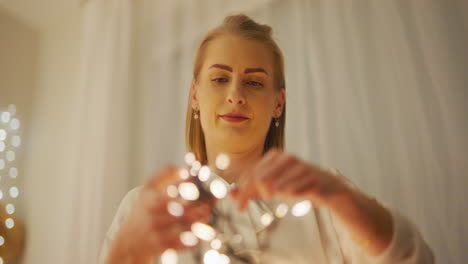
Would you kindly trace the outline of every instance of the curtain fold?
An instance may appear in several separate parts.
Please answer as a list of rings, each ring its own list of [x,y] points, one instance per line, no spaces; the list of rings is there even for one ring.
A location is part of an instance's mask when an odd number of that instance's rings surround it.
[[[78,89],[75,107],[79,113],[77,119],[79,132],[73,140],[78,142],[77,157],[72,182],[70,210],[69,240],[67,242],[66,263],[95,263],[107,228],[115,213],[118,203],[129,188],[130,168],[130,139],[132,124],[131,120],[132,112],[132,92],[130,84],[131,60],[130,55],[132,18],[132,2],[125,0],[118,0],[110,1],[94,0],[83,3],[83,19],[81,53],[81,65],[79,70]]]

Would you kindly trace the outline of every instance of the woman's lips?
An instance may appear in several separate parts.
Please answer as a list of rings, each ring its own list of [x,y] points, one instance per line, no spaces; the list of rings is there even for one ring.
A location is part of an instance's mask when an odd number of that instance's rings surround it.
[[[219,117],[228,122],[242,122],[248,120],[249,118],[245,116],[238,114],[225,114],[223,115],[219,115]]]

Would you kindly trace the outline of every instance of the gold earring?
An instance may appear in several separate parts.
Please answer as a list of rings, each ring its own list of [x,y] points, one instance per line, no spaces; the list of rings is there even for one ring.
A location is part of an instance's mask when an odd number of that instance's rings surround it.
[[[275,120],[275,127],[279,127],[279,117],[276,117]]]
[[[194,119],[196,119],[196,121],[199,117],[198,111],[196,110],[194,110]]]

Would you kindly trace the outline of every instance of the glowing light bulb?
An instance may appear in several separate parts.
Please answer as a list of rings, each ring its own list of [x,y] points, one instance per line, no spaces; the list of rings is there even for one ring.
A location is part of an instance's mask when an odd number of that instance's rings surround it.
[[[217,168],[221,170],[224,170],[228,168],[230,164],[230,160],[228,156],[227,155],[222,153],[217,156],[215,162]]]
[[[200,162],[195,160],[195,161],[192,162],[192,168],[196,170],[200,170],[201,166],[201,163]]]
[[[276,217],[281,218],[283,217],[287,214],[288,210],[289,209],[287,204],[283,203],[282,203],[278,205],[275,211],[275,213]]]
[[[8,215],[9,214],[13,214],[15,212],[15,208],[13,204],[7,204],[5,208],[5,209]]]
[[[213,195],[217,198],[220,199],[224,198],[227,194],[228,191],[226,186],[224,183],[217,179],[214,179],[210,184],[210,190]]]
[[[173,185],[170,185],[168,186],[166,191],[168,196],[172,198],[176,198],[178,195],[178,191],[177,187]]]
[[[203,182],[207,181],[209,178],[211,174],[211,171],[209,167],[207,166],[202,166],[199,171],[198,176],[199,180]]]
[[[218,264],[228,264],[230,263],[230,259],[227,255],[223,254],[221,254],[220,253],[219,258]]]
[[[2,141],[0,141],[0,152],[3,152],[5,150],[6,146],[4,142]]]
[[[0,200],[3,199],[3,192],[4,191],[0,190]]]
[[[195,160],[196,161],[192,162],[192,166],[190,170],[190,174],[195,177],[198,173],[201,167],[201,163],[199,161]]]
[[[12,178],[16,178],[18,174],[18,169],[15,167],[11,167],[9,170],[9,176]],[[0,160],[0,168],[1,170],[1,166],[2,160]]]
[[[9,191],[10,197],[14,198],[18,197],[19,193],[19,191],[17,187],[14,186],[10,188]]]
[[[198,222],[197,222],[193,224],[192,223],[191,230],[195,236],[196,236],[200,239],[205,241],[209,241],[213,239],[215,237],[216,233],[214,229],[210,226],[206,224]]]
[[[14,118],[15,119],[12,119],[10,123],[10,127],[14,130],[15,130],[19,129],[20,125],[20,121],[18,119]]]
[[[173,249],[166,249],[161,256],[161,260],[162,264],[177,264],[178,262],[178,257],[177,252]]]
[[[7,218],[5,221],[5,226],[9,229],[13,228],[15,224],[14,225],[14,220],[11,218]]]
[[[2,159],[0,159],[0,170],[4,169],[5,167],[5,161]]]
[[[184,245],[189,247],[194,246],[198,243],[199,240],[198,239],[192,232],[188,231],[184,232],[183,231],[180,235],[180,239],[181,241]]]
[[[0,246],[4,245],[5,241],[4,237],[0,235]]]
[[[16,157],[15,152],[11,151],[7,151],[6,154],[6,159],[11,162],[15,160]]]
[[[187,165],[191,166],[192,164],[196,159],[194,153],[190,152],[188,152],[187,154],[186,152],[184,159]]]
[[[20,136],[16,135],[12,137],[11,144],[15,147],[19,147],[21,144],[21,140]]]
[[[179,217],[183,215],[184,213],[184,208],[180,203],[173,201],[169,201],[167,205],[167,209],[170,214],[176,217]]]
[[[221,240],[217,239],[215,239],[211,241],[210,244],[211,248],[217,250],[218,250],[222,247],[222,243]]]
[[[189,177],[189,172],[185,169],[181,169],[179,172],[179,177],[184,180],[188,179]]]
[[[265,226],[267,226],[271,224],[273,220],[274,219],[272,215],[268,213],[266,213],[262,215],[260,219],[261,223]]]
[[[179,184],[178,188],[180,196],[184,199],[187,200],[194,201],[192,200],[197,200],[199,197],[199,191],[195,184],[190,182],[184,182],[180,184]]]
[[[10,122],[11,114],[8,112],[4,112],[2,113],[0,118],[2,122],[6,123]]]
[[[205,264],[218,264],[219,262],[219,252],[213,249],[211,249],[206,252],[205,252],[203,260]]]
[[[291,212],[294,216],[299,217],[306,215],[310,210],[311,208],[311,203],[309,200],[306,200],[299,202],[294,205],[291,210]]]
[[[4,264],[3,258],[1,256],[0,259],[0,264]]]
[[[1,141],[5,140],[7,136],[7,132],[3,129],[0,129],[0,141]]]

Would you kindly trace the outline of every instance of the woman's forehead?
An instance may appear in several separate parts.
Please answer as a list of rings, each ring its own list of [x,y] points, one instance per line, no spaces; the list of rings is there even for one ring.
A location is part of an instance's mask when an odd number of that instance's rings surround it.
[[[213,65],[220,65],[227,66],[234,71],[241,71],[243,72],[247,69],[263,69],[268,73],[272,72],[274,60],[273,59],[273,54],[269,48],[264,44],[258,41],[245,39],[237,36],[225,35],[217,38],[210,42],[206,49],[204,56],[204,64],[203,68],[206,70],[221,67],[213,67]]]

